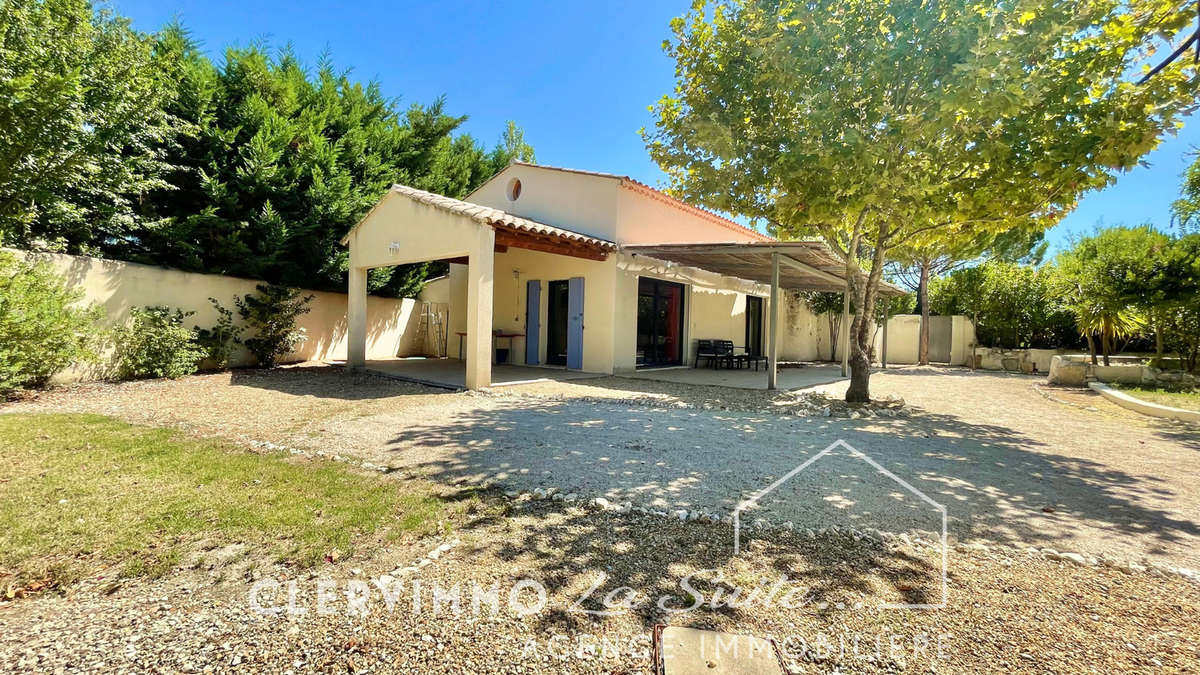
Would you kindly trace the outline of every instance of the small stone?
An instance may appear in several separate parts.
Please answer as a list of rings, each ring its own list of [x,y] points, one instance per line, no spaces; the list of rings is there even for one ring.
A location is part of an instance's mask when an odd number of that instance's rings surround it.
[[[606,499],[602,497],[597,497],[592,500],[593,505],[605,510],[612,508],[612,503]]]
[[[686,509],[680,509],[673,512],[674,516],[681,521],[687,521],[689,513]]]

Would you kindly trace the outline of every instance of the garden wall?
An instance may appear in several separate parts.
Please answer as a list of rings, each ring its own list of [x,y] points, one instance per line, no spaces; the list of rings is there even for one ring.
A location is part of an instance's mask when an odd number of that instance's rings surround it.
[[[957,315],[944,317],[931,317],[931,362],[955,365],[968,365],[971,347],[975,340],[974,326],[966,316]],[[893,315],[889,320],[887,335],[887,364],[892,365],[908,365],[918,363],[921,316],[913,314]],[[841,343],[833,355],[830,351],[830,332],[827,318],[823,315],[813,319],[804,338],[816,346],[815,356],[806,356],[800,360],[812,359],[838,361],[841,357]],[[883,328],[878,326],[874,341],[876,361],[883,355]],[[785,348],[781,356],[784,360],[792,358],[788,352],[789,338],[785,335]],[[791,320],[791,313],[785,315]]]
[[[1145,364],[1142,356],[1114,356],[1109,359],[1110,365],[1106,366],[1101,363],[1093,365],[1089,355],[1058,355],[1053,358],[1049,372],[1048,381],[1052,384],[1072,386],[1086,386],[1090,382],[1095,382],[1156,386],[1196,385],[1196,377],[1175,368],[1160,369]]]
[[[1036,372],[1044,374],[1050,372],[1052,360],[1055,356],[1064,354],[1066,350],[1056,349],[1014,349],[983,347],[976,347],[974,351],[975,361],[975,367],[984,370],[993,370],[1024,373],[1028,374]]]
[[[207,298],[214,297],[226,308],[234,310],[233,296],[254,293],[258,281],[226,276],[192,273],[145,265],[79,256],[13,251],[18,255],[46,261],[73,286],[83,289],[85,302],[100,304],[104,309],[108,326],[124,323],[132,307],[160,305],[196,312],[184,324],[209,328],[217,322],[218,314]],[[368,301],[368,359],[423,354],[425,350],[421,326],[422,302],[410,299],[393,299],[370,297]],[[346,294],[305,290],[314,297],[309,304],[311,311],[298,319],[298,326],[305,329],[308,339],[286,357],[284,362],[346,358]],[[104,375],[103,367],[66,370],[55,377],[56,381],[95,379]],[[231,365],[251,365],[252,357],[240,347],[232,356]]]

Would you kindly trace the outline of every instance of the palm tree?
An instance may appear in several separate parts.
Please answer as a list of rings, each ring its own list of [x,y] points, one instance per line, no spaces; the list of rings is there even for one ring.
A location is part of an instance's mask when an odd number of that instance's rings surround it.
[[[1137,335],[1147,324],[1145,318],[1133,307],[1109,307],[1099,303],[1083,300],[1074,304],[1072,308],[1079,331],[1087,340],[1093,365],[1097,365],[1097,354],[1095,338],[1099,338],[1104,366],[1110,366],[1110,355],[1117,341]]]

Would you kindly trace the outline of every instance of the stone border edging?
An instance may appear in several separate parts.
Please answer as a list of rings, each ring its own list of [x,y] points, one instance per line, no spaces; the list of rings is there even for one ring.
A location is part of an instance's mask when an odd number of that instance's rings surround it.
[[[1142,400],[1100,382],[1088,382],[1089,389],[1100,393],[1103,397],[1119,406],[1148,416],[1171,419],[1187,422],[1200,423],[1200,412],[1167,406]]]

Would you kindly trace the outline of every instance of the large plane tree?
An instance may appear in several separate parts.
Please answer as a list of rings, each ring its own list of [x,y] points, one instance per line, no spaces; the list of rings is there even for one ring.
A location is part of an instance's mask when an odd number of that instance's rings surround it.
[[[1158,0],[1001,0],[733,0],[700,2],[675,21],[665,48],[676,63],[676,88],[655,105],[655,128],[644,133],[652,157],[667,172],[677,195],[763,223],[779,238],[821,237],[844,260],[858,312],[851,327],[851,378],[847,401],[869,401],[870,350],[877,288],[891,249],[918,248],[966,235],[1004,232],[1015,226],[1045,229],[1058,221],[1085,191],[1109,184],[1116,174],[1133,166],[1196,105],[1196,72],[1191,58],[1175,60],[1141,85],[1135,80],[1141,66],[1170,44],[1158,37],[1181,31],[1194,17],[1194,8]]]

